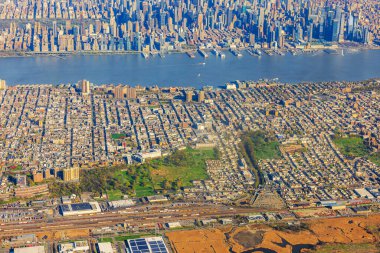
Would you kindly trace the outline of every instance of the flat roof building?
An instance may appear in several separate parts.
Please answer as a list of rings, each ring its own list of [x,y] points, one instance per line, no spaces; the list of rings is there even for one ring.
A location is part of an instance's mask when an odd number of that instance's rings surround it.
[[[72,181],[78,181],[79,179],[80,172],[80,168],[78,167],[74,167],[72,168],[68,168],[63,170],[63,179],[65,182]]]
[[[89,252],[90,248],[88,242],[86,241],[76,241],[74,242],[62,243],[58,245],[58,252],[61,253],[65,253],[82,252]]]
[[[60,205],[59,208],[60,211],[63,216],[75,215],[86,214],[97,213],[101,211],[101,209],[98,203],[96,202],[83,202],[85,203],[66,204]]]
[[[13,250],[13,253],[45,253],[45,247],[43,246],[33,246],[31,247],[14,248]]]
[[[131,253],[167,253],[169,252],[166,246],[162,237],[148,237],[150,238],[131,239],[127,241],[128,249],[129,249]]]
[[[358,194],[361,198],[374,199],[374,196],[368,191],[364,188],[358,188],[354,190],[356,194]]]
[[[113,253],[114,251],[112,247],[112,244],[109,242],[105,242],[101,243],[97,243],[97,245],[96,245],[98,253]]]
[[[146,200],[151,203],[155,203],[168,201],[168,198],[162,195],[152,195],[154,196],[150,196],[146,197]]]

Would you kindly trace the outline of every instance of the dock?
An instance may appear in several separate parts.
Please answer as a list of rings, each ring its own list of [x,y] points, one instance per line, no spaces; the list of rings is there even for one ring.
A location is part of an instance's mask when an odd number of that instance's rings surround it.
[[[194,52],[190,51],[189,50],[186,54],[191,58],[195,58],[195,56]]]
[[[199,54],[203,57],[206,58],[210,57],[209,56],[206,52],[202,50],[198,50]]]
[[[241,57],[243,56],[241,52],[237,50],[231,50],[231,52],[234,56]]]

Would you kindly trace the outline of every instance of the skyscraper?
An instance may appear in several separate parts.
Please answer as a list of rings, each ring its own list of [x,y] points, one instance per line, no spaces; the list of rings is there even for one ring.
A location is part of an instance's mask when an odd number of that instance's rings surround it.
[[[133,99],[137,98],[136,89],[137,88],[131,87],[127,87],[126,96],[128,99]]]
[[[70,181],[78,181],[79,179],[80,172],[80,168],[78,167],[74,167],[72,168],[68,168],[63,170],[63,179],[65,182]]]
[[[78,86],[79,86],[83,95],[86,95],[90,93],[90,82],[86,80],[82,80],[78,82]]]
[[[354,18],[352,14],[350,12],[347,24],[346,33],[346,37],[347,39],[351,39],[352,37],[353,30],[354,26]]]
[[[124,99],[126,94],[126,87],[121,85],[119,85],[115,87],[113,93],[114,93],[114,97],[117,99]]]
[[[7,88],[7,84],[5,80],[1,80],[0,78],[0,90],[5,90]]]
[[[368,27],[365,27],[363,33],[363,43],[368,44],[370,43],[370,33]]]
[[[53,21],[53,37],[56,38],[57,36],[57,22],[55,21]]]
[[[341,16],[340,20],[340,24],[339,35],[338,42],[343,42],[344,40],[344,36],[345,20],[345,15],[344,12]]]
[[[136,32],[135,34],[134,41],[134,47],[136,51],[142,51],[142,45],[141,36],[140,32]]]
[[[166,13],[165,11],[161,11],[160,14],[160,26],[162,30],[166,25]]]
[[[134,99],[137,97],[136,94],[136,88],[127,86],[119,85],[114,88],[114,97],[117,99]]]
[[[200,103],[204,101],[205,97],[205,92],[202,90],[198,92],[198,98],[197,98]]]
[[[191,102],[192,101],[193,91],[186,91],[186,102]]]
[[[136,0],[136,19],[139,20],[140,20],[140,0]]]
[[[6,85],[6,81],[5,80],[1,80],[0,78],[0,90],[4,90],[8,87]]]
[[[339,24],[340,20],[334,19],[333,18],[332,27],[332,34],[331,41],[338,41],[339,29]]]

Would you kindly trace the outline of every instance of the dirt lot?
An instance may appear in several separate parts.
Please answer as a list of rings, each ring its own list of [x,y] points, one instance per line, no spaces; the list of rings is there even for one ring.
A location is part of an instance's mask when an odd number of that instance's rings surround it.
[[[319,217],[333,217],[335,216],[335,212],[333,210],[326,208],[317,208],[313,209],[301,210],[294,211],[295,215],[300,218],[304,218]]]
[[[246,231],[241,231],[237,233],[233,236],[233,240],[244,247],[245,248],[253,248],[257,245],[262,242],[265,231],[261,230],[252,231],[248,230],[244,230]]]
[[[68,239],[72,239],[85,238],[89,237],[90,233],[88,229],[80,229],[76,230],[65,230],[50,232],[38,233],[36,234],[37,238],[41,239],[45,237],[46,235],[46,238],[44,239],[51,240],[62,240],[62,238]]]
[[[195,253],[193,252],[202,253],[229,253],[229,247],[226,238],[222,230],[216,229],[211,229],[209,230],[198,230],[184,231],[170,232],[166,234],[168,238],[175,253]]]
[[[323,219],[308,221],[304,224],[297,227],[284,225],[280,226],[275,229],[266,225],[251,225],[243,227],[206,230],[201,230],[170,232],[167,235],[176,253],[190,253],[197,252],[206,253],[242,252],[258,252],[285,253],[306,252],[317,245],[328,245],[324,249],[339,247],[344,248],[357,247],[361,244],[366,245],[377,245],[380,241],[380,215],[373,215],[368,217],[359,217]]]
[[[345,253],[349,252],[356,253],[379,253],[380,251],[379,245],[366,243],[368,244],[327,244],[322,246],[318,246],[312,253]]]
[[[375,236],[367,230],[367,226],[376,225],[380,229],[380,216],[371,216],[368,218],[341,218],[320,220],[316,222],[311,223],[311,231],[315,233],[320,241],[328,243],[361,243],[372,242],[376,240]]]

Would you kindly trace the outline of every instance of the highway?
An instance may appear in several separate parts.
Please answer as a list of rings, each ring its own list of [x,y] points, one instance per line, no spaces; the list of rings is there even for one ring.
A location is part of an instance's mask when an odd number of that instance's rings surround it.
[[[116,224],[125,223],[129,226],[146,226],[153,225],[157,223],[162,223],[178,221],[185,221],[215,217],[230,216],[241,214],[246,214],[259,211],[257,209],[249,208],[234,208],[218,205],[206,205],[204,206],[190,206],[160,207],[154,206],[149,209],[139,207],[94,214],[63,217],[54,218],[53,222],[40,221],[35,221],[23,222],[0,224],[0,238],[25,234],[57,231],[61,230],[80,229],[91,229],[116,225]]]

